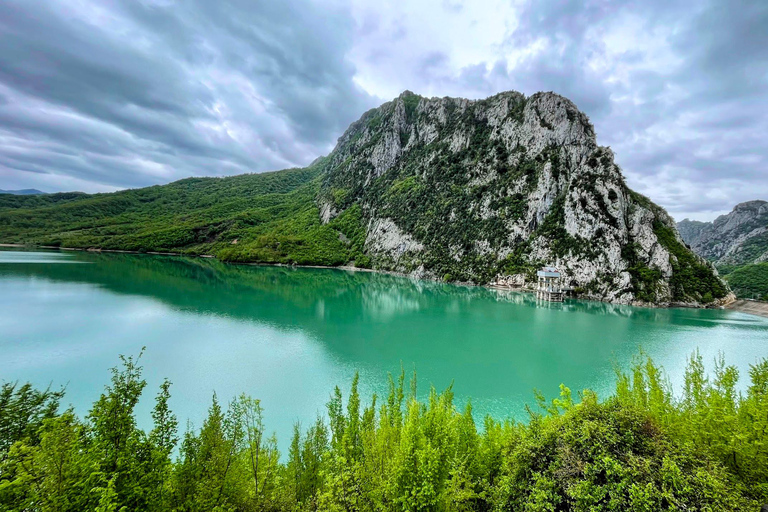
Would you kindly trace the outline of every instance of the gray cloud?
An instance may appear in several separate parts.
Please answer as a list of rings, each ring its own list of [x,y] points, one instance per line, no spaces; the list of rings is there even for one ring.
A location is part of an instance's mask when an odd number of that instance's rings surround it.
[[[353,83],[354,68],[345,58],[356,25],[342,10],[321,9],[311,2],[190,1],[185,3],[121,1],[78,4],[80,10],[66,2],[11,1],[0,4],[0,94],[5,100],[0,103],[0,181],[37,183],[53,189],[75,183],[94,190],[162,183],[190,175],[243,173],[301,165],[328,151],[338,134],[363,111],[379,102]]]
[[[452,77],[469,90],[494,92],[508,87],[530,93],[539,90],[553,90],[571,98],[594,121],[600,143],[612,146],[632,185],[669,209],[672,215],[711,218],[744,200],[768,197],[768,50],[768,3],[756,1],[710,1],[693,6],[690,2],[654,1],[616,3],[599,0],[532,1],[520,12],[519,22],[501,45],[507,53],[538,44],[540,48],[510,66],[493,60],[467,67]],[[621,34],[626,27],[630,40],[624,49],[613,48],[608,34]]]
[[[768,144],[768,2],[707,0],[693,4],[680,0],[534,0],[515,5],[505,1],[411,0],[393,4],[354,0],[255,2],[248,0],[126,0],[67,2],[60,0],[8,0],[0,4],[0,188],[21,188],[107,190],[161,183],[191,175],[223,175],[303,165],[329,150],[347,125],[367,109],[408,89],[428,95],[482,97],[512,88],[528,94],[551,89],[572,99],[595,123],[599,142],[613,147],[631,185],[666,207],[675,217],[711,218],[743,200],[768,197]]]

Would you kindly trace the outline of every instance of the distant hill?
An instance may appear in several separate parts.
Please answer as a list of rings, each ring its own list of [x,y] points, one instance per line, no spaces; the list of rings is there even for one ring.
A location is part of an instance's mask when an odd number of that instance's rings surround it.
[[[686,219],[677,224],[678,229],[685,242],[699,255],[713,262],[738,297],[755,299],[768,300],[768,201],[754,200],[736,205],[732,212],[719,217],[712,222],[693,221]]]
[[[706,222],[686,219],[677,223],[677,228],[681,236],[687,245],[691,245],[700,239],[702,232],[704,232],[710,228],[712,224],[711,222]]]
[[[557,265],[568,283],[585,297],[621,303],[711,303],[729,292],[708,263],[691,252],[683,243],[674,222],[664,210],[628,187],[609,147],[598,147],[592,123],[570,100],[553,93],[538,93],[530,97],[511,91],[478,101],[459,98],[425,98],[406,91],[394,100],[368,112],[348,128],[331,154],[306,168],[224,178],[191,178],[166,185],[106,194],[55,194],[11,200],[14,196],[0,196],[0,241],[73,247],[209,254],[225,261],[325,265],[352,265],[450,281],[527,285],[535,284],[535,270],[543,264]]]
[[[0,189],[0,194],[24,195],[40,195],[45,193],[39,190],[35,189],[8,190]]]
[[[740,265],[768,261],[768,201],[755,200],[736,205],[730,213],[720,216],[712,222],[702,222],[685,219],[676,225],[683,239],[696,253],[718,265]]]
[[[68,192],[62,193],[47,194],[47,193],[23,195],[0,193],[0,211],[11,209],[23,209],[38,208],[44,206],[48,206],[86,197],[88,195],[81,192]]]
[[[731,270],[726,276],[727,281],[736,295],[742,298],[756,299],[768,301],[768,262],[743,265]]]

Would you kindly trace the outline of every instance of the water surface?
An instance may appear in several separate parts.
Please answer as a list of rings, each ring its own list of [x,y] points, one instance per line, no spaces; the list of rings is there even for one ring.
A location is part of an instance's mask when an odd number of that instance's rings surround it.
[[[387,372],[417,369],[421,391],[434,384],[439,390],[453,384],[459,402],[470,396],[477,415],[525,418],[524,403],[533,403],[533,388],[554,397],[561,382],[575,390],[590,388],[604,396],[613,389],[615,365],[626,368],[641,349],[666,368],[674,385],[679,386],[686,359],[697,347],[709,363],[721,352],[746,375],[749,365],[768,355],[768,320],[732,311],[681,309],[649,309],[582,301],[538,305],[532,295],[414,280],[375,273],[337,270],[225,265],[211,260],[123,254],[2,250],[0,254],[0,380],[29,381],[41,386],[67,386],[67,402],[84,414],[99,395],[119,354],[136,354],[146,345],[143,363],[150,398],[165,376],[173,382],[171,405],[184,424],[188,420],[199,426],[215,390],[221,402],[245,392],[262,400],[269,429],[276,430],[284,448],[294,422],[308,424],[322,411],[334,384],[346,391],[355,371],[359,371],[364,394],[385,392]],[[148,427],[151,400],[144,400],[139,409],[140,423]]]

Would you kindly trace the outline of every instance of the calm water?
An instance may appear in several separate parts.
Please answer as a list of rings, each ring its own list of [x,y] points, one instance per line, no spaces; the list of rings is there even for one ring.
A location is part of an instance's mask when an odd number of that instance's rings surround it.
[[[182,422],[188,420],[199,426],[215,390],[221,402],[243,392],[263,400],[269,429],[276,430],[284,447],[294,422],[310,423],[322,411],[334,384],[346,391],[355,371],[360,371],[363,393],[384,392],[388,372],[417,369],[421,391],[431,384],[442,390],[453,382],[458,401],[471,397],[478,416],[488,413],[498,417],[524,417],[524,403],[532,403],[534,387],[553,397],[561,381],[575,390],[591,387],[604,397],[614,386],[613,366],[627,367],[641,348],[666,368],[674,385],[679,386],[686,359],[697,347],[709,363],[720,351],[745,374],[750,364],[768,355],[768,320],[739,313],[715,310],[656,310],[578,301],[538,306],[531,295],[441,284],[370,273],[320,269],[230,266],[209,260],[113,254],[5,251],[0,251],[0,379],[67,386],[67,401],[83,414],[100,393],[119,354],[137,354],[143,345],[147,347],[143,362],[148,383],[147,397],[153,397],[163,376],[173,380],[172,405]],[[152,400],[140,404],[140,423],[147,427]]]

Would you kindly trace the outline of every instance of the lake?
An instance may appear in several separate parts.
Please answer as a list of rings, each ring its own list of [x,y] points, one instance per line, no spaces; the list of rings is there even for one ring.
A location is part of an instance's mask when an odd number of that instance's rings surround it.
[[[363,394],[385,393],[388,373],[417,370],[420,391],[425,394],[431,384],[441,390],[452,384],[459,404],[471,397],[477,420],[487,413],[499,418],[526,419],[525,404],[534,404],[533,389],[555,397],[562,382],[575,391],[591,387],[603,398],[614,388],[614,367],[627,368],[642,350],[666,369],[674,386],[680,387],[687,357],[698,348],[709,365],[720,352],[746,376],[750,364],[768,355],[768,320],[728,310],[651,309],[572,300],[561,304],[537,303],[532,294],[450,285],[374,273],[326,269],[226,265],[214,260],[110,253],[1,250],[0,255],[0,380],[29,381],[39,386],[67,387],[66,403],[83,415],[102,391],[120,354],[135,355],[146,345],[142,362],[148,387],[138,410],[140,425],[149,427],[152,399],[164,376],[173,381],[171,405],[181,421],[200,427],[214,391],[223,403],[243,392],[262,400],[268,429],[276,431],[284,450],[295,422],[308,425],[321,413],[336,384],[346,393],[355,371],[359,372]]]

